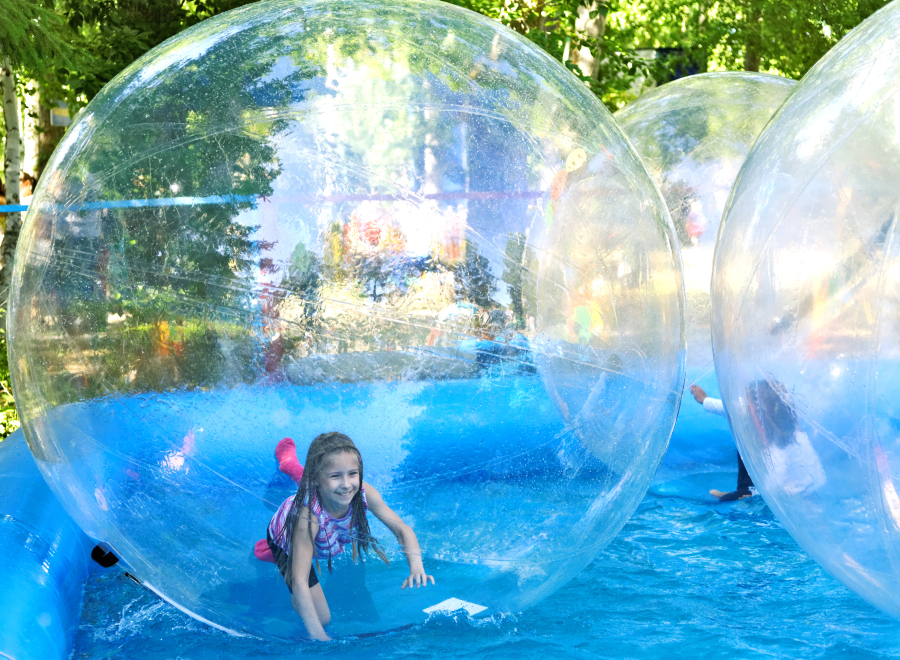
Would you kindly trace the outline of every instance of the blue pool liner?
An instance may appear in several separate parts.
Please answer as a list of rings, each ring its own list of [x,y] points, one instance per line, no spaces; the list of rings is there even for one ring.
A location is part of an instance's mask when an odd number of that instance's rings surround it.
[[[12,660],[52,660],[68,658],[71,654],[80,616],[84,586],[89,572],[90,552],[93,544],[64,511],[40,474],[21,431],[17,431],[0,443],[0,554],[3,564],[0,574],[0,601],[3,605],[0,617],[0,658]]]

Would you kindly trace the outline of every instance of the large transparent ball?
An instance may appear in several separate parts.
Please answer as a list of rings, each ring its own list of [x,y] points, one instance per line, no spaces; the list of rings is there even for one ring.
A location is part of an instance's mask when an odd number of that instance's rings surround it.
[[[334,429],[350,435],[363,453],[365,478],[415,531],[436,586],[400,591],[408,569],[396,540],[371,514],[372,529],[392,561],[389,567],[374,556],[354,567],[346,552],[330,574],[322,562],[320,576],[332,613],[331,635],[394,629],[466,603],[481,616],[521,609],[546,596],[586,565],[631,516],[662,456],[678,409],[683,378],[683,293],[673,230],[663,203],[636,153],[598,100],[560,64],[498,23],[440,2],[333,1],[257,3],[203,22],[152,51],[109,84],[72,126],[44,176],[25,223],[11,298],[12,366],[21,414],[40,467],[75,519],[93,536],[109,543],[145,583],[187,611],[230,630],[297,638],[304,630],[275,567],[251,557],[274,510],[296,487],[275,468],[274,447],[284,435],[295,438],[302,463],[312,437]]]
[[[692,370],[701,373],[709,369],[712,362],[710,319],[710,282],[716,238],[725,206],[738,172],[757,137],[796,84],[793,80],[765,74],[742,72],[725,72],[689,76],[661,86],[643,95],[614,115],[637,150],[663,195],[675,227],[681,252],[687,301],[686,330],[688,352],[687,363],[690,380]]]
[[[740,451],[754,481],[775,513],[801,546],[828,571],[873,604],[900,617],[900,398],[900,270],[898,230],[900,155],[900,3],[892,3],[859,26],[807,74],[760,137],[741,172],[719,236],[713,279],[714,338],[716,369]]]

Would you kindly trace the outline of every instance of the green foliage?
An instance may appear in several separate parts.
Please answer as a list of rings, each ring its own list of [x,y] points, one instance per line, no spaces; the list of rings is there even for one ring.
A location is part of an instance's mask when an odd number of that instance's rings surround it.
[[[152,48],[185,29],[213,15],[247,4],[249,0],[57,0],[56,9],[79,38],[80,47],[90,59],[91,66],[69,67],[59,71],[74,100],[80,97],[88,101],[119,72]]]
[[[5,331],[0,331],[0,441],[18,429],[20,425],[12,393],[9,368],[6,335]]]
[[[131,317],[114,324],[103,323],[102,331],[92,330],[83,317],[66,318],[65,341],[34,341],[29,345],[30,358],[38,357],[47,368],[42,376],[46,386],[41,395],[47,398],[41,404],[55,406],[103,396],[112,392],[123,393],[166,391],[182,388],[203,388],[214,384],[252,382],[256,376],[252,369],[256,338],[246,326],[209,319],[188,319],[172,314],[153,323],[138,323]],[[99,318],[106,310],[96,303],[80,305],[82,313]],[[227,338],[228,348],[223,352],[223,338]],[[235,365],[245,368],[242,372]]]
[[[225,202],[185,206],[145,207],[79,211],[78,231],[58,231],[54,245],[55,258],[46,265],[27,263],[41,272],[33,273],[53,295],[44,318],[23,334],[37,337],[63,334],[67,341],[30,346],[57,381],[53,391],[68,392],[58,403],[106,393],[207,386],[233,375],[238,381],[252,379],[266,347],[257,345],[260,328],[254,326],[262,300],[255,281],[271,245],[251,238],[257,228],[238,217],[273,193],[271,182],[280,172],[276,152],[267,135],[282,129],[279,120],[258,126],[252,118],[277,90],[260,93],[259,81],[272,64],[253,50],[266,47],[258,40],[242,49],[223,43],[210,49],[207,56],[218,65],[211,73],[189,65],[163,77],[132,106],[104,105],[104,98],[97,98],[97,109],[106,123],[71,167],[65,183],[56,192],[61,203],[101,200],[165,198],[175,195],[194,197],[225,197]],[[181,91],[189,88],[212,90],[206,103],[191,103]],[[118,94],[114,82],[103,94]]]
[[[852,28],[885,4],[888,0],[859,0],[841,3],[810,0],[788,3],[778,0],[602,0],[593,3],[580,0],[448,0],[453,3],[499,21],[524,35],[566,66],[614,110],[633,99],[646,81],[665,81],[676,75],[711,70],[761,70],[799,78]],[[0,52],[10,52],[15,60],[56,97],[66,98],[74,109],[94,97],[111,78],[150,49],[183,30],[213,15],[250,3],[245,0],[0,0]],[[572,62],[572,54],[583,47],[601,58],[594,76],[587,75]],[[641,58],[641,49],[668,49],[666,57]],[[601,32],[593,35],[583,29],[585,19],[591,19]]]
[[[603,0],[593,3],[586,0],[564,0],[557,2],[542,0],[448,0],[454,3],[500,21],[539,45],[555,58],[562,61],[567,50],[570,54],[583,46],[602,55],[596,77],[587,76],[569,60],[563,63],[587,85],[614,111],[640,95],[643,85],[668,81],[675,77],[718,70],[745,70],[764,71],[799,79],[832,47],[855,26],[886,4],[889,0],[859,0],[847,2],[824,2],[809,0],[787,3],[781,0]],[[588,9],[593,17],[601,17],[602,33],[596,38],[576,28],[576,23]],[[646,49],[650,58],[639,55]]]
[[[0,49],[0,54],[9,58],[14,67],[21,67],[34,72],[46,68],[74,64],[75,50],[72,43],[72,35],[62,17],[54,11],[52,6],[46,6],[34,0],[0,0]]]
[[[610,29],[622,34],[633,48],[671,48],[680,51],[666,63],[670,70],[703,72],[709,70],[753,70],[770,72],[798,79],[847,33],[867,17],[886,4],[888,0],[862,0],[846,2],[821,2],[817,0],[803,0],[787,3],[782,0],[721,0],[712,2],[693,0],[622,0],[619,9],[609,15]]]
[[[538,45],[566,67],[613,109],[618,107],[617,99],[627,95],[636,80],[658,77],[664,63],[643,58],[635,53],[634,35],[628,28],[629,22],[610,24],[609,17],[615,12],[623,13],[620,0],[600,0],[596,2],[581,0],[560,0],[553,2],[542,0],[446,0],[451,3],[467,8],[499,21],[518,32]],[[594,57],[601,57],[595,76],[586,74],[572,60],[572,53],[586,47]],[[593,22],[600,34],[592,34],[582,26],[586,19]]]
[[[253,325],[262,304],[254,280],[263,270],[267,245],[251,239],[254,229],[237,218],[254,203],[111,210],[95,218],[108,247],[105,252],[85,237],[72,236],[60,243],[62,259],[40,277],[58,282],[53,337],[61,329],[70,343],[35,346],[34,365],[46,360],[71,400],[116,391],[140,391],[157,387],[202,387],[219,380],[226,369],[247,381],[259,376],[267,349],[264,331]],[[842,3],[801,0],[789,4],[775,0],[586,0],[450,0],[507,25],[546,50],[614,109],[638,95],[644,82],[663,81],[688,72],[751,68],[798,78],[851,29],[887,1],[861,0]],[[263,118],[266,108],[290,105],[288,85],[259,83],[269,72],[247,49],[213,48],[210,55],[224,75],[211,81],[189,63],[157,90],[149,113],[121,118],[120,130],[94,140],[79,172],[74,172],[59,201],[225,195],[259,199],[270,194],[281,164],[267,137],[282,127]],[[247,3],[241,0],[0,0],[0,50],[41,82],[43,92],[81,104],[95,97],[115,75],[165,40],[211,16]],[[378,112],[346,129],[341,141],[366,154],[366,164],[374,171],[394,161],[411,162],[414,156],[396,154],[402,144],[422,144],[426,135],[437,163],[451,162],[440,153],[455,146],[442,123],[423,114],[397,112],[391,119],[392,133],[387,140]],[[311,319],[321,297],[321,274],[340,267],[327,250],[322,264],[307,248],[297,249],[284,288],[301,301],[303,312],[294,315],[295,342],[324,331]],[[518,326],[536,311],[535,259],[521,234],[507,236],[503,277]],[[457,298],[490,309],[498,286],[487,260],[469,243],[464,260],[453,265]],[[351,263],[362,294],[376,301],[394,292],[379,285],[398,273],[396,289],[404,288],[400,276],[421,266],[360,258]],[[367,48],[366,34],[324,40],[301,36],[282,53],[304,77],[309,55],[332,48],[347,55]],[[399,56],[409,67],[437,71],[441,63],[467,67],[466,53],[419,47],[399,32],[388,36],[403,45]],[[9,380],[4,347],[0,375],[0,436],[17,425],[9,394]],[[400,84],[391,75],[392,62],[367,61],[378,89]],[[184,89],[210,89],[221,102],[200,107],[185,100]],[[600,61],[589,75],[573,64],[571,55],[584,47]],[[78,372],[72,355],[93,354],[99,367],[94,374]],[[93,175],[124,154],[136,155],[99,182]],[[421,103],[429,98],[422,89],[392,90]],[[178,161],[153,149],[162,142],[182,151]],[[670,49],[666,57],[642,58],[640,49]],[[436,170],[427,174],[435,184],[454,174]],[[356,336],[334,321],[333,337]],[[491,72],[474,69],[472,73],[486,83]]]

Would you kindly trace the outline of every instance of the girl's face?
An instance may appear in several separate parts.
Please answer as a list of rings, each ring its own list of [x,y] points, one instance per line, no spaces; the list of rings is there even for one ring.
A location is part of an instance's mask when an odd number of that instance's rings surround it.
[[[342,452],[327,456],[320,470],[317,481],[320,500],[324,508],[335,517],[342,517],[346,514],[352,499],[360,489],[360,480],[359,461],[357,455],[352,452]]]

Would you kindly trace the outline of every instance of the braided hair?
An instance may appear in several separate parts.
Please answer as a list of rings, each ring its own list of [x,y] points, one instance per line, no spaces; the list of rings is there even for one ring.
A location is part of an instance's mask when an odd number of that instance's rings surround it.
[[[370,532],[362,497],[363,469],[363,461],[359,451],[353,442],[347,435],[337,432],[329,432],[318,435],[311,443],[307,455],[302,477],[287,517],[287,521],[276,540],[281,547],[290,547],[287,568],[284,575],[286,581],[291,587],[292,578],[293,548],[291,544],[295,528],[299,520],[301,509],[308,508],[307,528],[310,540],[315,550],[315,540],[312,528],[312,508],[318,497],[317,478],[328,458],[333,455],[346,452],[356,455],[359,465],[360,488],[351,500],[351,529],[355,531],[352,552],[353,561],[357,559],[357,548],[362,552],[368,552],[370,547],[386,563],[390,563]],[[332,572],[332,555],[329,547],[328,571]]]

